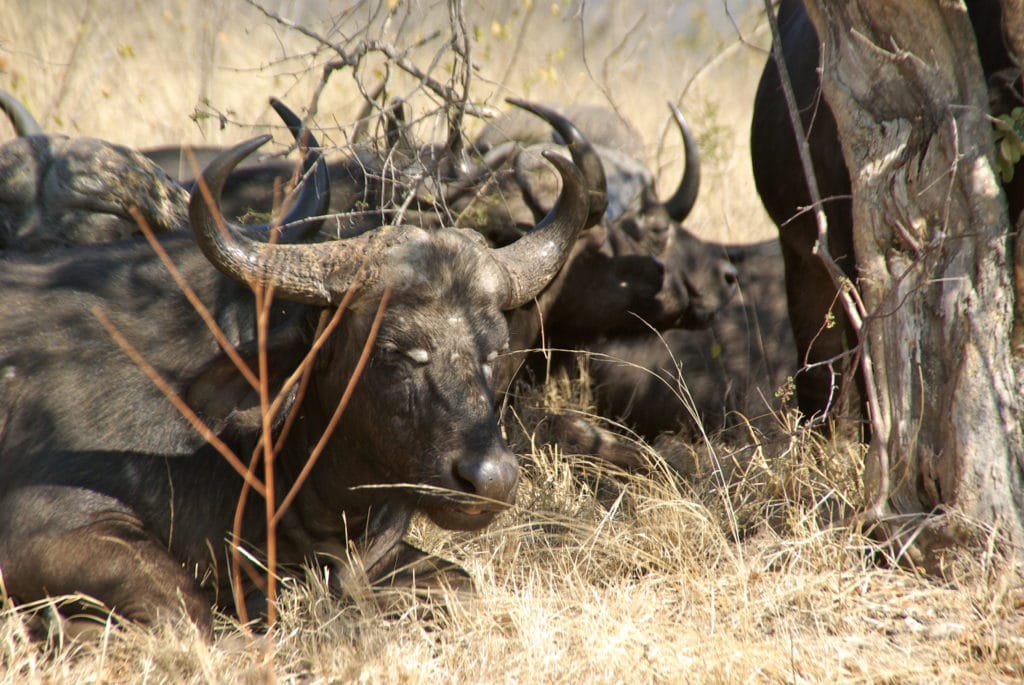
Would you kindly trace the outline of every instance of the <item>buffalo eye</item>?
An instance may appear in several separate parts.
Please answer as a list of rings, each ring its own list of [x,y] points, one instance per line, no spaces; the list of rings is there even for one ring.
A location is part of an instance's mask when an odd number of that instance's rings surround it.
[[[412,360],[414,362],[419,365],[426,365],[430,360],[430,354],[425,348],[412,348],[404,351],[405,356]]]
[[[406,348],[400,346],[392,342],[383,342],[379,347],[381,359],[387,363],[398,364],[410,361],[419,366],[426,365],[430,360],[430,355],[428,350],[420,347]]]

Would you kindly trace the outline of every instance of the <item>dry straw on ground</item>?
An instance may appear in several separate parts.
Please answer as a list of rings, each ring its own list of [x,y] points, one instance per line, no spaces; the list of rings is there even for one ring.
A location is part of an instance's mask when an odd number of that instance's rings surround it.
[[[229,618],[222,618],[214,644],[206,644],[188,627],[156,633],[136,626],[111,627],[96,642],[34,641],[22,618],[5,605],[0,610],[0,682],[244,682],[269,679],[309,682],[1010,682],[1024,679],[1024,589],[993,557],[959,559],[949,578],[940,580],[892,566],[872,541],[841,523],[859,501],[860,448],[804,437],[782,416],[777,429],[738,447],[711,437],[698,443],[667,442],[648,452],[651,474],[629,476],[588,459],[530,443],[533,421],[523,412],[507,421],[525,462],[518,506],[480,534],[455,536],[419,522],[413,533],[422,546],[463,564],[476,580],[477,595],[451,598],[442,610],[407,602],[390,612],[333,598],[314,575],[285,592],[277,633],[250,644]],[[330,54],[308,37],[271,19],[248,2],[7,0],[0,17],[0,86],[23,98],[50,131],[100,137],[131,145],[235,142],[271,126],[284,148],[286,138],[266,107],[271,94],[304,111]],[[691,227],[707,238],[744,243],[773,235],[753,190],[746,149],[753,90],[764,55],[765,32],[754,14],[734,13],[737,29],[721,19],[722,0],[693,3],[588,3],[581,28],[578,3],[509,1],[466,8],[475,62],[473,98],[500,109],[507,94],[552,101],[607,102],[617,107],[644,133],[647,160],[662,170],[663,188],[671,187],[680,171],[678,143],[666,132],[666,99],[678,100],[700,137],[707,178]],[[401,48],[448,27],[444,2],[276,3],[262,5],[339,42],[346,36],[382,38]],[[332,74],[314,121],[328,142],[343,146],[362,102],[351,74]],[[372,59],[359,76],[367,83],[389,73],[394,89],[423,113],[433,104],[416,82]],[[436,72],[444,83],[444,34],[407,55],[424,70],[441,54]],[[586,410],[585,387],[536,389],[535,404],[570,401]],[[439,139],[439,126],[426,120],[419,134]]]

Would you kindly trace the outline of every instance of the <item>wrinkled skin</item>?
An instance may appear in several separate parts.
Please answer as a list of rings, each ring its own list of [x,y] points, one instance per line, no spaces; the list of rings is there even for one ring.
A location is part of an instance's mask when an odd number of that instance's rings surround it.
[[[345,411],[278,531],[278,560],[282,569],[308,562],[330,564],[335,581],[354,578],[346,562],[347,544],[355,544],[367,578],[375,583],[465,584],[466,574],[449,563],[430,558],[402,540],[413,514],[420,510],[441,526],[468,531],[483,527],[515,500],[517,461],[502,438],[493,406],[509,337],[503,312],[544,286],[546,279],[519,284],[511,270],[538,245],[559,240],[558,254],[537,259],[547,266],[518,272],[532,277],[556,269],[586,217],[586,198],[577,173],[551,223],[536,229],[539,238],[496,252],[466,231],[392,227],[351,244],[269,246],[224,240],[198,195],[189,206],[195,237],[181,232],[161,235],[160,242],[251,369],[257,369],[253,293],[229,274],[232,253],[216,254],[217,245],[249,251],[238,260],[279,281],[266,342],[269,393],[272,398],[310,349],[318,323],[335,308],[306,302],[305,291],[338,297],[330,288],[355,276],[331,264],[365,263],[364,280],[355,299],[317,355],[304,394],[290,392],[272,427],[277,440],[289,410],[296,418],[274,461],[278,502],[298,477],[327,427],[357,363],[382,297],[389,296],[366,368]],[[227,544],[243,483],[222,456],[184,420],[154,385],[114,344],[92,307],[106,314],[219,438],[242,460],[249,460],[261,433],[258,395],[216,343],[148,245],[133,240],[68,248],[48,255],[7,254],[0,258],[0,285],[5,293],[5,315],[0,325],[0,567],[7,592],[19,603],[77,591],[92,596],[124,618],[150,624],[186,616],[208,631],[211,602],[229,606]],[[261,498],[251,494],[242,516],[242,538],[258,557],[267,532]],[[328,275],[306,290],[279,274],[308,278],[318,268]],[[291,254],[304,261],[282,267]],[[244,154],[259,139],[236,147]]]
[[[751,154],[756,187],[766,209],[779,228],[786,274],[786,294],[798,359],[801,364],[816,366],[802,369],[795,379],[799,410],[807,418],[822,417],[825,413],[851,414],[858,420],[865,415],[858,399],[847,409],[840,402],[851,379],[847,352],[854,343],[847,318],[836,301],[836,289],[821,260],[812,252],[818,233],[813,213],[800,211],[811,204],[775,62],[768,59],[755,96],[751,134]],[[783,0],[779,8],[779,21],[784,58],[800,112],[829,229],[829,250],[843,272],[854,281],[857,277],[853,238],[851,187],[833,116],[821,93],[817,36],[799,0]],[[993,0],[967,2],[985,74],[989,81],[994,115],[1020,104],[1020,72],[1014,68],[1005,50],[999,23],[999,5]],[[1018,171],[1013,182],[1005,187],[1012,224],[1016,225],[1024,204],[1024,175]],[[1008,72],[1016,82],[1017,96],[1006,88]]]

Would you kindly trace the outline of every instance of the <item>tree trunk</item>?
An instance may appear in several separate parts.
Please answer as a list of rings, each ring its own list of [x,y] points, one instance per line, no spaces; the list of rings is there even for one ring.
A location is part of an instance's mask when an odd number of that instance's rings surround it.
[[[929,0],[804,0],[822,44],[823,92],[835,115],[853,190],[854,243],[859,274],[858,285],[867,313],[862,334],[871,347],[872,378],[879,400],[866,482],[881,523],[890,532],[913,536],[915,561],[930,568],[942,567],[943,550],[953,545],[1001,542],[1001,548],[1021,559],[1024,546],[1024,429],[1010,342],[1014,311],[1013,254],[1006,203],[993,167],[992,127],[987,118],[987,91],[969,18],[960,3]]]

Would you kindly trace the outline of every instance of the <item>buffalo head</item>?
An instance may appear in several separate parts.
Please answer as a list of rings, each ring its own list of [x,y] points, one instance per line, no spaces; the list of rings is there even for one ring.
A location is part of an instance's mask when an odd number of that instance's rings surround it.
[[[682,225],[695,203],[700,183],[700,164],[695,139],[678,109],[671,107],[685,146],[685,174],[669,199],[662,201],[655,196],[653,176],[638,161],[623,152],[623,146],[639,139],[630,128],[620,126],[616,114],[590,107],[568,107],[567,111],[579,114],[583,125],[569,124],[576,134],[567,134],[567,125],[553,126],[557,134],[556,142],[579,148],[585,140],[596,170],[589,175],[606,185],[600,212],[590,218],[593,225],[581,238],[568,263],[548,293],[545,330],[556,345],[578,345],[602,336],[682,327],[699,329],[708,325],[717,311],[730,301],[737,289],[736,269],[720,245],[702,242]],[[515,176],[528,205],[539,208],[550,202],[551,190],[533,161],[536,150],[553,144],[547,143],[527,147],[514,158]],[[528,128],[521,114],[488,126],[477,143],[489,151],[507,143],[502,135],[521,135],[529,141],[538,138],[535,128]],[[532,105],[534,113],[552,123],[555,117],[570,120],[550,109]],[[489,231],[499,224],[490,212],[487,216]],[[585,137],[588,129],[602,138]]]
[[[589,211],[581,174],[572,163],[555,154],[545,155],[564,178],[559,203],[533,231],[511,245],[492,250],[473,232],[454,229],[427,230],[411,226],[389,226],[345,240],[311,245],[271,245],[236,236],[230,240],[218,228],[218,217],[202,202],[192,202],[191,217],[200,249],[220,271],[248,284],[272,287],[277,298],[325,307],[337,306],[351,288],[357,290],[349,316],[327,350],[321,353],[328,373],[316,375],[311,390],[316,411],[324,412],[338,400],[358,358],[358,349],[369,334],[376,307],[386,291],[389,297],[369,365],[337,430],[345,439],[336,446],[340,457],[322,468],[333,473],[325,482],[351,484],[354,477],[369,483],[421,484],[444,489],[445,494],[417,493],[417,500],[437,522],[451,527],[474,528],[489,522],[495,509],[512,501],[516,479],[515,459],[502,440],[493,408],[495,368],[509,344],[503,311],[517,308],[535,297],[558,272]],[[205,173],[215,196],[235,162],[261,142],[259,138],[216,161]]]

